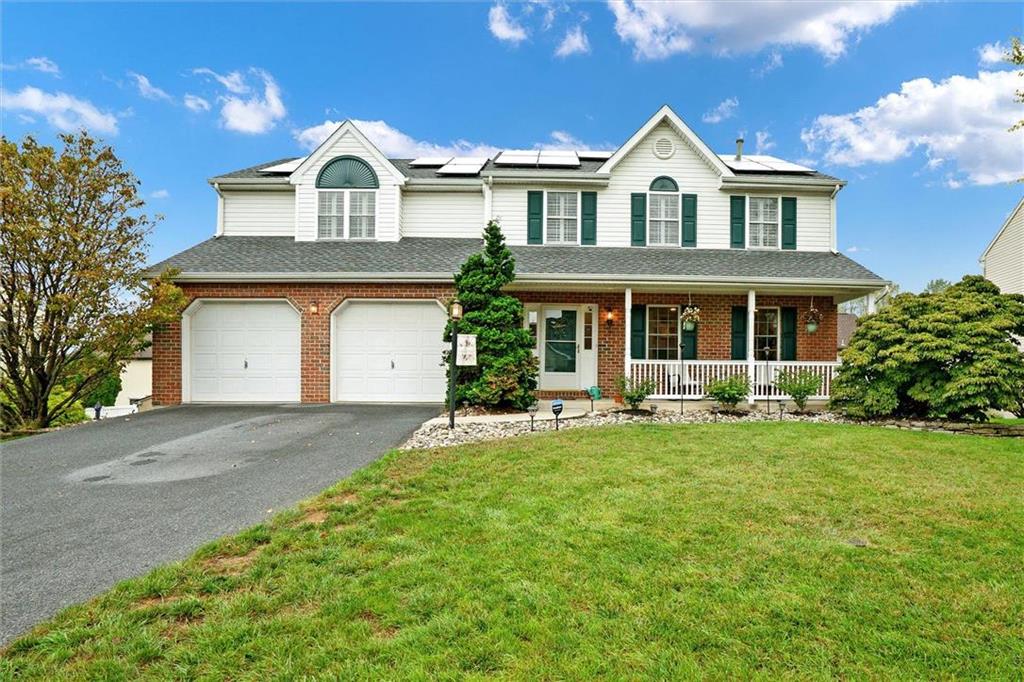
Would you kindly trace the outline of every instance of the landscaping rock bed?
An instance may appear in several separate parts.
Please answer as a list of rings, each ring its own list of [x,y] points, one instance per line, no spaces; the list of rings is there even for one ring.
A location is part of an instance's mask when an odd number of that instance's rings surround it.
[[[402,445],[400,449],[414,449],[452,446],[475,442],[520,436],[531,433],[530,421],[477,423],[460,424],[457,420],[455,430],[449,430],[446,424],[425,424],[419,429]],[[592,413],[580,418],[561,420],[560,429],[568,429],[634,423],[711,423],[716,421],[716,414],[708,410],[686,410],[681,415],[678,411],[660,410],[652,414],[632,414],[627,411],[611,411]],[[762,411],[729,413],[718,412],[717,421],[724,423],[778,421],[780,416],[775,412],[769,415]],[[838,415],[827,412],[796,414],[786,412],[783,416],[784,421],[801,421],[821,423],[837,423],[847,421]],[[538,432],[555,430],[555,421],[536,421],[534,429]]]

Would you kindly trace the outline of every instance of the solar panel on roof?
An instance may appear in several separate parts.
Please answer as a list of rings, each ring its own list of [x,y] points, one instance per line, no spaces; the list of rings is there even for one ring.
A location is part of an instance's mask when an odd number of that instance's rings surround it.
[[[503,150],[495,159],[495,165],[536,165],[539,156],[539,152],[535,150]]]
[[[443,166],[450,162],[453,157],[447,156],[449,157],[420,157],[410,162],[410,166],[425,167],[436,166],[438,167]]]
[[[779,172],[797,172],[812,173],[813,169],[766,155],[748,155],[737,161],[734,155],[724,154],[719,156],[730,169],[737,171],[762,172],[766,173]]]
[[[813,169],[797,164],[769,155],[750,155],[748,158],[759,163],[763,164],[773,170],[785,172],[813,172]]]
[[[266,173],[291,173],[299,167],[306,157],[302,157],[296,159],[260,169],[259,172]]]
[[[437,170],[437,174],[452,175],[474,175],[478,174],[487,161],[487,157],[457,157],[452,159],[446,164]]]
[[[577,167],[580,165],[579,159],[575,151],[569,150],[542,150],[539,154],[538,161],[538,165],[545,166],[554,166]]]
[[[614,152],[610,151],[581,150],[576,153],[580,159],[605,160],[614,155]]]

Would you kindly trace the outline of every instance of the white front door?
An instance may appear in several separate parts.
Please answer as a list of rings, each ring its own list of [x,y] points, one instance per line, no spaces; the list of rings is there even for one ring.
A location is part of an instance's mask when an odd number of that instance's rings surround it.
[[[258,301],[236,302],[212,301],[201,303],[189,320],[189,360],[190,400],[194,402],[298,402],[300,398],[300,321],[298,312],[285,301]]]
[[[335,383],[335,399],[341,401],[399,402],[443,402],[445,398],[446,374],[442,361],[444,327],[446,323],[446,312],[435,302],[431,301],[351,301],[336,312],[334,341]]]
[[[541,309],[539,348],[540,362],[540,388],[545,390],[574,389],[580,389],[580,339],[582,316],[578,306],[546,306]]]

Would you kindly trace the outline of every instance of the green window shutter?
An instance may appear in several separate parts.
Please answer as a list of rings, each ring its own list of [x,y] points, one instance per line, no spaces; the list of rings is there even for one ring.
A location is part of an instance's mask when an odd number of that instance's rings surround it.
[[[730,248],[745,248],[745,213],[746,201],[745,196],[730,196]]]
[[[543,191],[528,191],[527,232],[528,244],[543,244]]]
[[[697,223],[697,195],[693,194],[682,194],[682,234],[681,245],[684,247],[696,247]]]
[[[797,199],[794,197],[783,197],[781,207],[781,220],[782,224],[781,245],[781,249],[796,250],[797,220]]]
[[[733,306],[731,314],[731,359],[736,360],[745,360],[747,351],[747,310],[746,306]]]
[[[596,222],[597,200],[597,192],[585,191],[581,193],[581,245],[596,245]]]
[[[780,359],[784,361],[796,361],[797,337],[797,309],[792,307],[783,307],[781,311],[780,321],[781,325],[781,336]]]
[[[631,322],[630,326],[631,344],[631,359],[646,359],[646,307],[643,305],[634,305],[631,309]]]
[[[685,360],[697,360],[697,328],[692,331],[683,330],[682,335],[682,358]]]
[[[631,244],[634,246],[646,246],[646,193],[633,193],[631,196]]]

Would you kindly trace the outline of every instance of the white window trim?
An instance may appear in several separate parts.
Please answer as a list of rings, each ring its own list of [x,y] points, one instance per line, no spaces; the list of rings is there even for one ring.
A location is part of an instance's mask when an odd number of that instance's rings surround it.
[[[759,336],[756,332],[756,325],[757,313],[761,311],[770,310],[776,311],[776,359],[768,362],[778,362],[781,355],[781,335],[782,331],[781,316],[781,306],[758,306],[755,308],[754,327],[751,333],[754,344],[754,352],[755,358],[760,349],[757,347],[756,340]],[[755,362],[765,362],[765,359],[755,359]],[[770,250],[770,247],[765,247]]]
[[[316,241],[378,241],[379,193],[379,188],[316,188]],[[320,202],[319,198],[321,192],[342,192],[344,196],[343,227],[341,237],[321,237],[319,233],[319,210]],[[351,192],[372,192],[374,196],[374,237],[350,238]]]
[[[668,304],[648,304],[644,312],[645,318],[645,350],[646,360],[655,360],[669,362],[678,362],[682,349],[678,347],[682,342],[682,332],[680,315],[676,315],[677,358],[668,360],[651,358],[650,355],[651,351],[650,334],[651,334],[650,313],[653,308],[675,308],[679,311],[681,306]]]
[[[657,248],[667,248],[676,247],[681,248],[683,223],[682,204],[682,192],[654,191],[648,190],[646,200],[646,215],[645,226],[646,234],[645,236],[646,246]],[[650,238],[651,233],[650,229],[651,215],[651,195],[667,195],[676,197],[678,216],[678,234],[679,238],[676,243],[666,243],[652,244]]]
[[[543,190],[542,234],[543,238],[542,244],[555,246],[576,245],[581,245],[582,229],[582,222],[581,218],[582,212],[581,196],[582,192],[579,190],[576,191],[577,198],[576,203],[576,242],[563,241],[548,242],[548,194],[553,192],[556,193],[572,193],[572,190]]]
[[[746,195],[745,210],[745,248],[752,250],[781,250],[782,236],[782,195],[775,196],[769,195]],[[777,246],[751,246],[750,242],[751,238],[751,231],[750,227],[751,221],[750,198],[775,198],[777,201]]]

